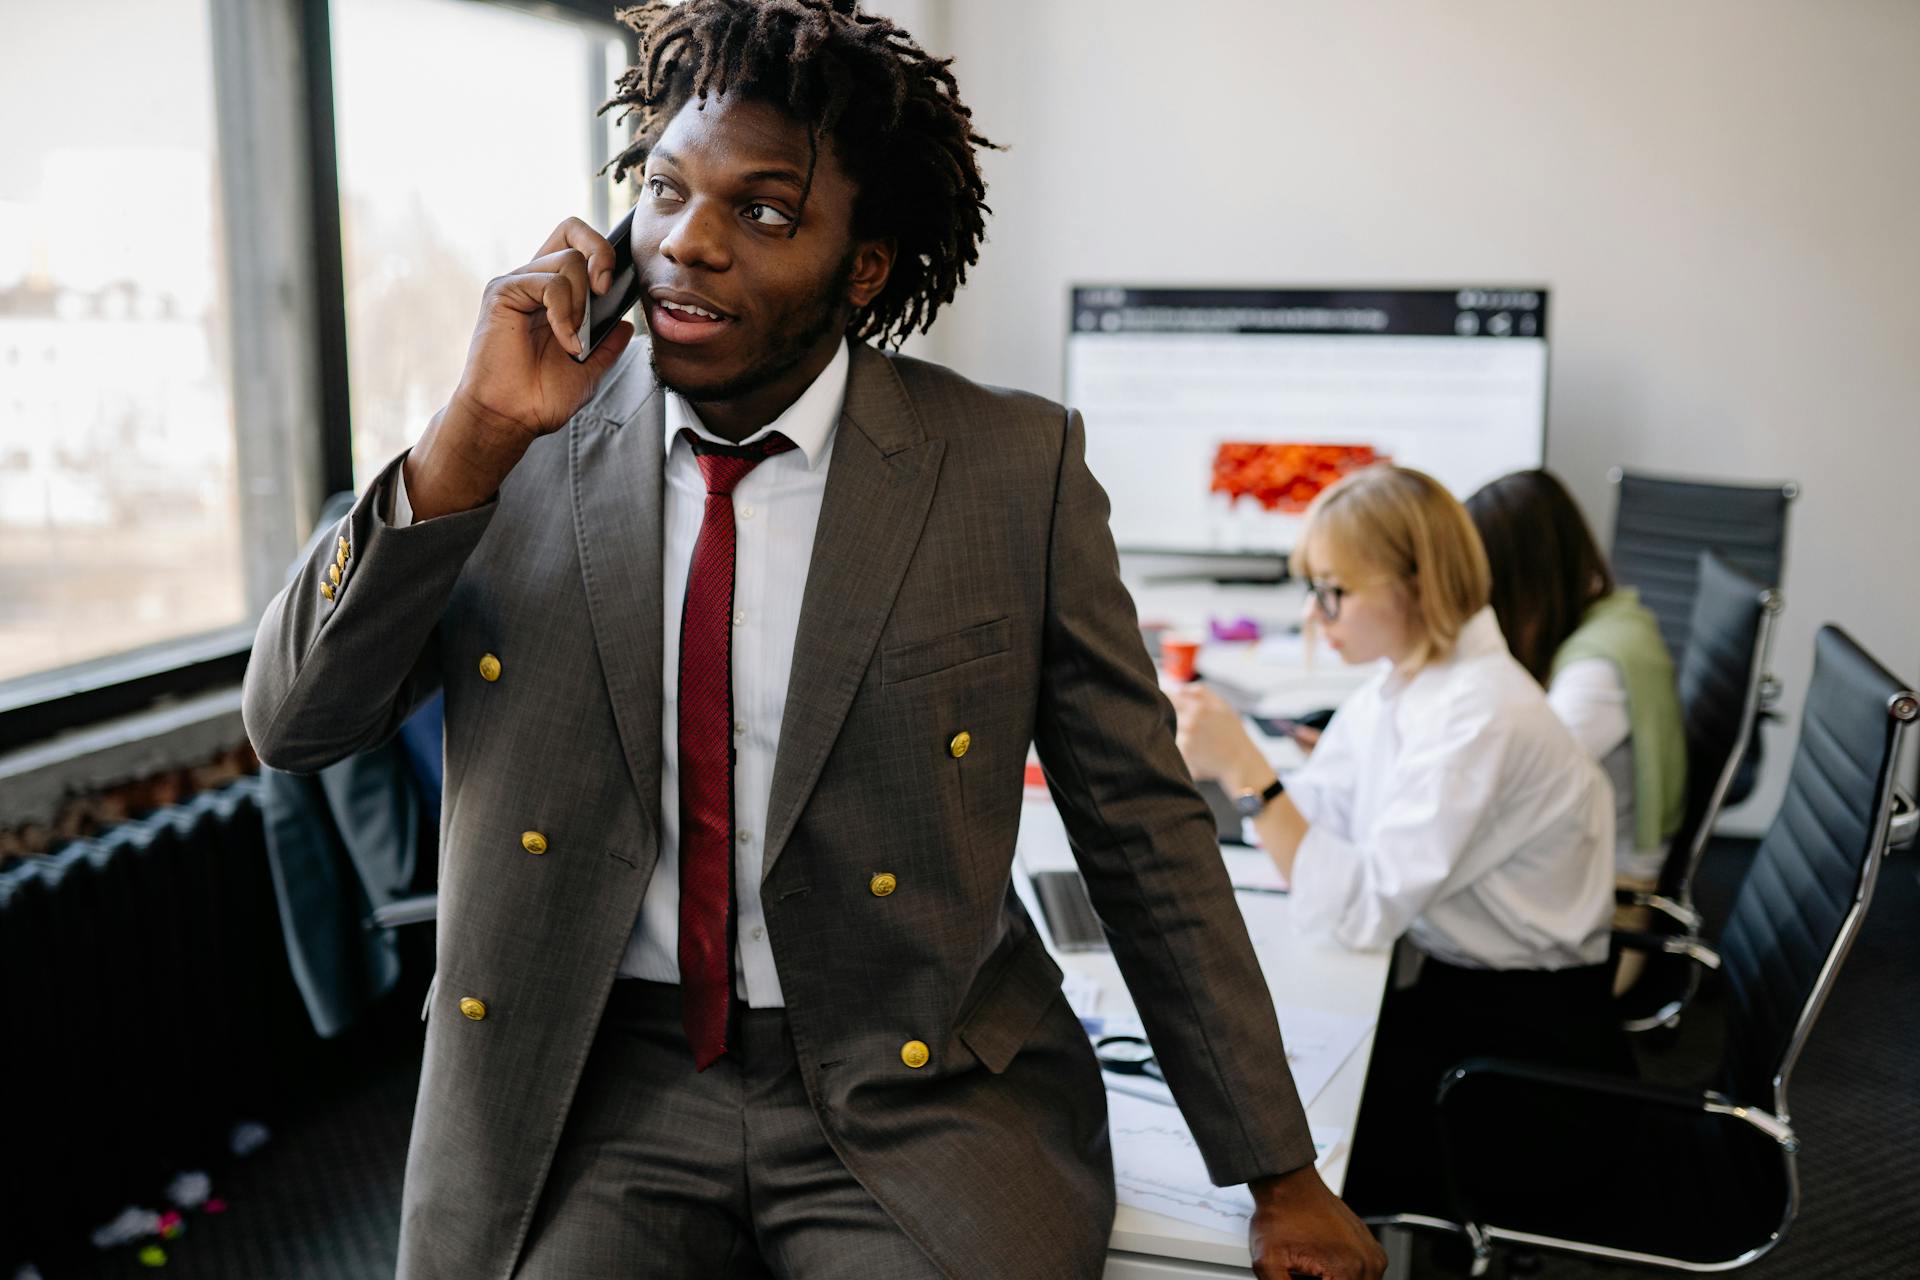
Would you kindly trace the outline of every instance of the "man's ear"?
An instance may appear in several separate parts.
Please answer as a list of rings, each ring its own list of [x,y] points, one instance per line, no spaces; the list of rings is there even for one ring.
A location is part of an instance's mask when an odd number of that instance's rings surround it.
[[[884,288],[890,276],[891,268],[897,252],[897,241],[890,237],[862,242],[855,247],[848,289],[848,302],[857,310],[868,305]]]

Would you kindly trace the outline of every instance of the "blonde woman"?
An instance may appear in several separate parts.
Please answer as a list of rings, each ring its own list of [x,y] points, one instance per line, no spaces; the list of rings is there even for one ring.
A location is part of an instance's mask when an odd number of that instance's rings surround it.
[[[1439,1077],[1451,1063],[1473,1055],[1515,1056],[1607,1069],[1621,1069],[1625,1052],[1609,1009],[1608,932],[1613,900],[1614,803],[1606,779],[1552,711],[1540,686],[1511,656],[1491,610],[1488,559],[1465,509],[1436,480],[1411,469],[1381,466],[1353,474],[1324,492],[1310,507],[1292,566],[1308,586],[1307,622],[1347,663],[1378,663],[1381,670],[1340,708],[1304,767],[1281,783],[1232,710],[1201,685],[1176,695],[1181,748],[1192,771],[1247,799],[1259,840],[1291,884],[1295,920],[1358,950],[1403,944],[1379,1031],[1346,1196],[1363,1212],[1440,1210],[1430,1110]]]

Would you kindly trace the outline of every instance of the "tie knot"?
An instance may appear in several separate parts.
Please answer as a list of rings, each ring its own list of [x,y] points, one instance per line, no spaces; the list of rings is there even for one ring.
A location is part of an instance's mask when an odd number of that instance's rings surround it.
[[[725,445],[706,440],[683,428],[682,434],[688,441],[699,464],[709,495],[728,496],[741,480],[765,458],[795,449],[793,442],[777,432],[757,441],[743,445]]]

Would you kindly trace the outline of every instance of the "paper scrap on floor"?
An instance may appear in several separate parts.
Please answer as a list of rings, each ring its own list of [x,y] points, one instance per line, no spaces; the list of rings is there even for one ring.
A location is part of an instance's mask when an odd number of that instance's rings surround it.
[[[1108,1099],[1118,1203],[1243,1237],[1253,1212],[1253,1200],[1246,1186],[1217,1187],[1212,1185],[1199,1152],[1180,1114],[1150,1101],[1109,1091]],[[1316,1166],[1321,1166],[1345,1139],[1343,1129],[1313,1130]]]

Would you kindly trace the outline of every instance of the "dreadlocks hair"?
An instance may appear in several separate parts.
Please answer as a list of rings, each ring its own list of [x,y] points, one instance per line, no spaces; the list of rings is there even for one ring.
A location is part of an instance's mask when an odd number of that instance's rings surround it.
[[[609,162],[617,182],[643,164],[673,116],[690,100],[737,93],[769,102],[807,125],[810,158],[800,204],[803,218],[824,135],[857,188],[852,231],[857,238],[892,238],[897,246],[890,277],[879,294],[852,314],[847,331],[858,339],[900,345],[911,332],[927,332],[940,307],[951,301],[977,258],[988,208],[975,150],[995,146],[973,130],[970,111],[959,99],[950,58],[934,58],[891,20],[860,12],[855,0],[652,0],[619,11],[617,17],[638,34],[638,55],[599,112],[623,107],[617,123],[634,122],[632,143]]]

